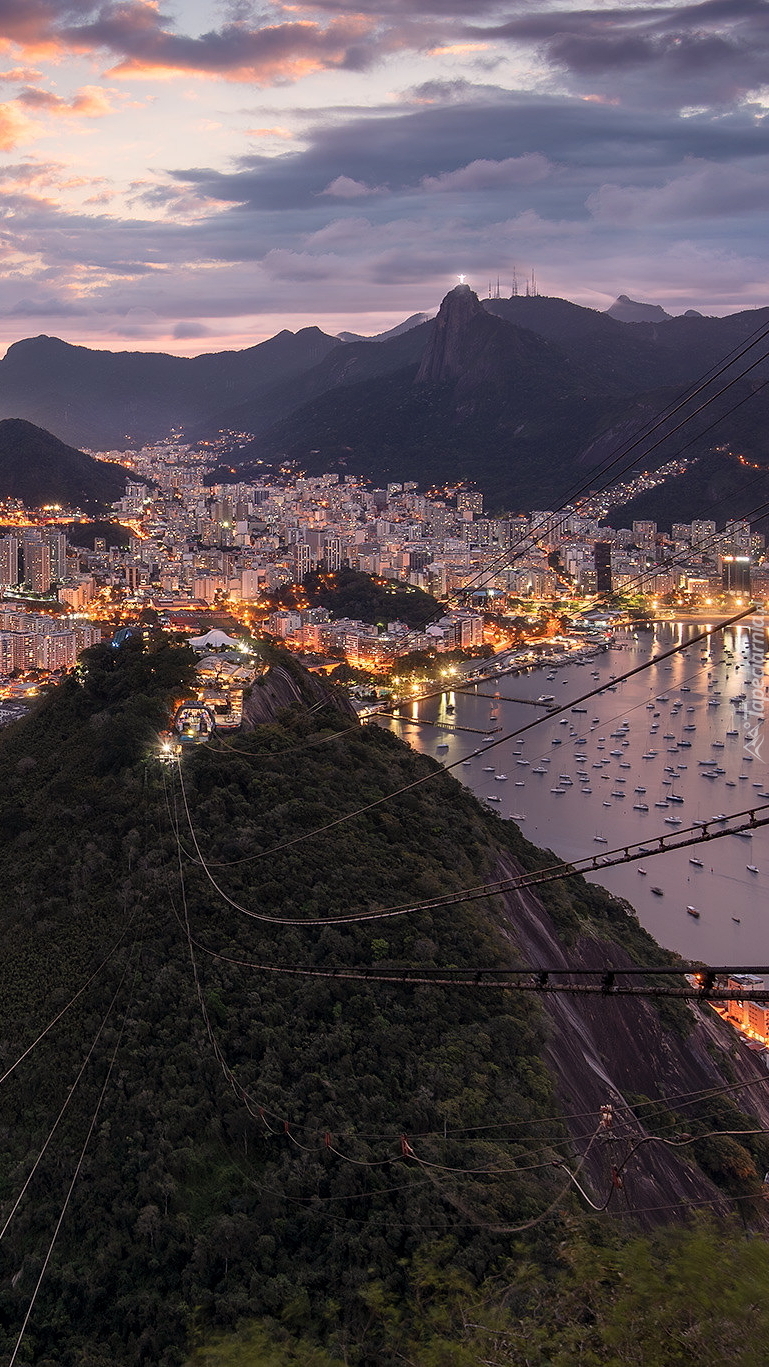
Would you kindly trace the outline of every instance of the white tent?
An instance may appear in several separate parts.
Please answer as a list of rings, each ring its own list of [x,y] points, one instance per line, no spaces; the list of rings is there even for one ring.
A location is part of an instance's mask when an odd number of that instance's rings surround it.
[[[220,629],[212,629],[206,635],[195,638],[189,638],[189,644],[196,650],[207,651],[228,648],[237,647],[239,643],[236,639],[230,637]]]

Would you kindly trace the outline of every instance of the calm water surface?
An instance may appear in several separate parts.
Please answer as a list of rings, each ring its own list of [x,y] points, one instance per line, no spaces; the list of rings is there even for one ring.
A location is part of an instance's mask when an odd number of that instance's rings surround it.
[[[696,624],[660,623],[653,632],[619,634],[616,646],[580,667],[542,668],[478,685],[479,692],[501,694],[499,700],[457,691],[412,707],[413,719],[452,722],[476,731],[442,731],[432,726],[382,722],[420,750],[447,764],[474,756],[452,772],[481,799],[503,817],[517,819],[527,838],[569,860],[685,828],[695,821],[769,802],[769,719],[763,754],[751,757],[744,740],[755,719],[736,695],[750,691],[750,631],[740,623],[623,683],[612,685],[612,678],[702,631]],[[733,836],[603,871],[593,879],[634,904],[642,924],[665,946],[691,958],[715,964],[769,964],[769,826],[746,838]],[[515,699],[554,693],[558,706],[606,684],[613,688],[580,705],[588,710],[553,718]],[[482,754],[481,735],[504,735],[537,720],[535,728]],[[700,910],[699,920],[686,913],[687,904]]]

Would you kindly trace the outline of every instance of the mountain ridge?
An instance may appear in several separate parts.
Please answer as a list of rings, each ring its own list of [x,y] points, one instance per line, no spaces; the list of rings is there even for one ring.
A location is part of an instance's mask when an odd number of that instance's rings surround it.
[[[708,372],[738,373],[722,366],[724,358],[744,352],[747,365],[769,321],[769,309],[746,310],[721,318],[687,314],[630,323],[567,301],[535,295],[481,300],[465,285],[448,293],[437,317],[376,340],[343,342],[312,328],[279,334],[251,349],[182,358],[162,354],[94,352],[46,337],[16,342],[0,365],[0,414],[24,417],[82,447],[107,450],[161,438],[173,428],[191,442],[216,440],[223,461],[214,478],[254,478],[273,462],[294,461],[313,474],[345,469],[378,481],[414,479],[422,483],[471,478],[485,494],[491,511],[519,510],[565,498],[600,450],[610,451],[613,431],[632,432],[638,419],[655,415]],[[716,409],[720,422],[710,436],[704,420],[676,442],[638,445],[638,461],[655,465],[678,454],[682,441],[697,459],[740,443],[759,467],[769,458],[769,434],[760,393],[769,372],[765,356],[752,372],[743,408],[735,419],[725,403]],[[676,492],[685,494],[679,517],[701,504],[704,487],[694,466]],[[452,331],[448,361],[446,319]]]
[[[62,442],[50,432],[20,418],[0,419],[0,497],[20,499],[25,506],[31,508],[52,504],[95,511],[103,510],[124,494],[126,481],[132,477],[128,469],[118,464],[100,461]]]

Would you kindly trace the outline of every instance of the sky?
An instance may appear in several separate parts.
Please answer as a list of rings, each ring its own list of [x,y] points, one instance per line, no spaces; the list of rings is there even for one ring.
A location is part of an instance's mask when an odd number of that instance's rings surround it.
[[[434,312],[462,273],[482,297],[499,282],[503,296],[535,274],[538,291],[604,310],[620,292],[679,313],[690,307],[718,315],[769,304],[769,0],[707,0],[697,4],[523,0],[174,0],[0,0],[0,347],[43,332],[89,347],[189,354],[250,346],[288,327],[375,334],[415,312]]]

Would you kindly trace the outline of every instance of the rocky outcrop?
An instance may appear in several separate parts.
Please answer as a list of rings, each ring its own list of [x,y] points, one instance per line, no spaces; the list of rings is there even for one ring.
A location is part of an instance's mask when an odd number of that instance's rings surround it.
[[[633,300],[623,294],[605,311],[608,315],[621,322],[649,322],[666,320],[672,317],[662,306],[649,304]]]
[[[584,1169],[589,1192],[598,1204],[612,1191],[611,1167],[623,1162],[633,1147],[643,1141],[623,1172],[623,1189],[614,1191],[608,1208],[620,1214],[636,1213],[647,1225],[684,1215],[689,1204],[726,1214],[734,1207],[696,1163],[690,1147],[673,1148],[650,1138],[654,1128],[643,1124],[644,1108],[632,1109],[629,1100],[643,1096],[652,1100],[726,1088],[728,1097],[742,1110],[756,1116],[759,1126],[769,1126],[766,1070],[738,1045],[733,1033],[709,1007],[691,1006],[691,1029],[685,1038],[663,1022],[655,1005],[648,999],[554,994],[542,997],[551,1027],[544,1058],[556,1081],[557,1089],[578,1153],[584,1152],[601,1106],[607,1103],[614,1108],[612,1135],[600,1135],[592,1146]],[[524,964],[534,966],[616,968],[633,963],[620,946],[585,934],[566,950],[545,905],[532,889],[506,895],[503,923]],[[499,865],[499,877],[506,878],[523,872],[515,860],[504,858]],[[682,1116],[697,1117],[702,1108],[682,1101]],[[745,1082],[745,1090],[730,1089]]]
[[[477,296],[467,285],[458,285],[446,295],[442,302],[430,339],[424,353],[416,378],[416,384],[440,383],[457,379],[487,351],[491,354],[501,331],[497,319],[493,318],[483,309]]]
[[[323,707],[329,707],[351,721],[357,718],[355,709],[343,691],[317,677],[292,660],[289,665],[276,664],[254,683],[243,704],[243,729],[250,730],[261,724],[266,724],[276,721],[280,713],[291,708],[304,708],[315,711]]]

